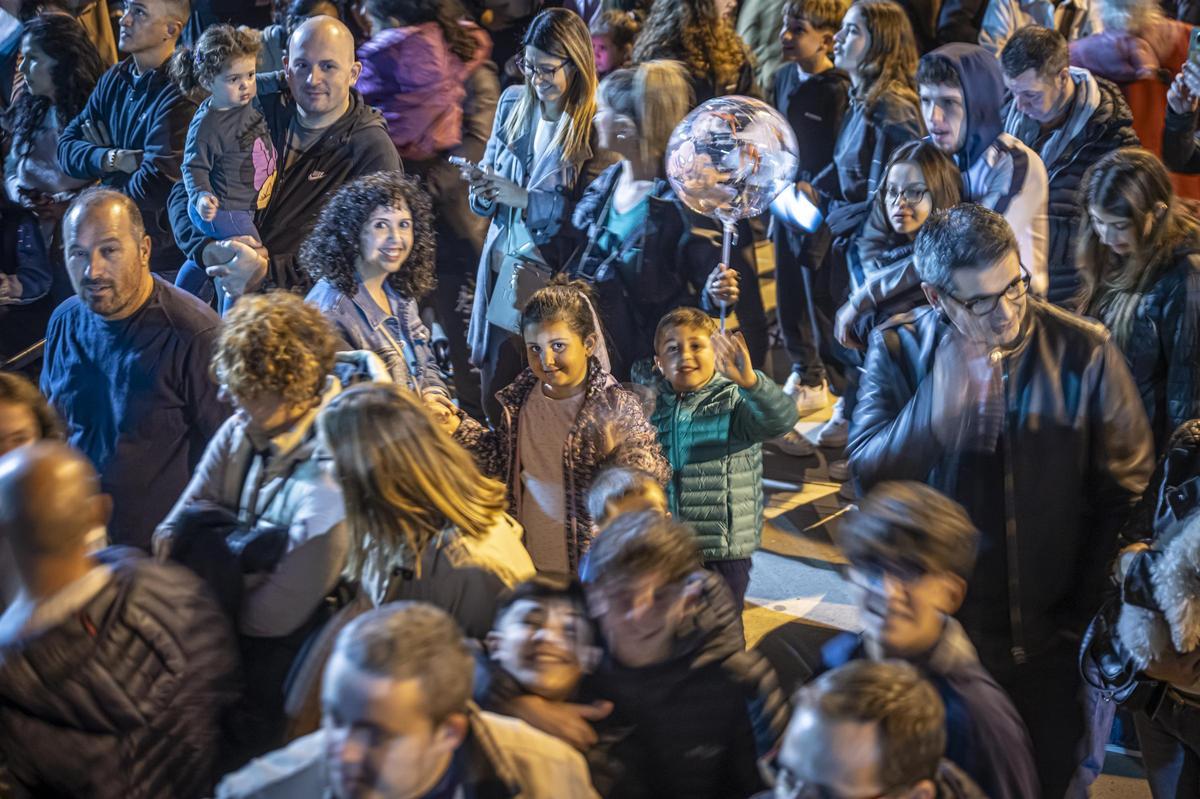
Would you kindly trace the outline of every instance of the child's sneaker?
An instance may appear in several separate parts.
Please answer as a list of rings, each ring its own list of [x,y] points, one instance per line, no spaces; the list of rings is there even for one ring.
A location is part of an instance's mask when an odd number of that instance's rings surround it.
[[[797,430],[793,429],[783,436],[775,439],[771,442],[784,454],[794,457],[806,457],[814,455],[818,449],[810,440]]]
[[[848,442],[849,423],[844,414],[844,400],[840,397],[834,404],[832,417],[826,424],[822,426],[816,436],[815,442],[818,447],[825,448],[844,448]]]
[[[783,388],[783,392],[794,399],[799,415],[804,415],[814,413],[824,408],[827,403],[826,385],[823,380],[818,386],[805,385],[800,375],[793,371],[789,376]]]

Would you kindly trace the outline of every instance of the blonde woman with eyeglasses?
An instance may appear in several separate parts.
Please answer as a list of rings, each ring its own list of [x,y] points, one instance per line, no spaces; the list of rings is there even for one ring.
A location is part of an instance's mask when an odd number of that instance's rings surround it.
[[[522,542],[522,527],[507,514],[506,486],[480,474],[471,455],[437,427],[416,394],[393,384],[371,383],[350,388],[324,409],[317,423],[323,446],[332,458],[334,471],[342,488],[351,543],[346,569],[375,606],[399,600],[427,601],[448,611],[469,636],[481,638],[490,630],[498,598],[504,591],[535,575],[534,566]]]
[[[511,382],[521,370],[523,347],[510,332],[487,321],[489,305],[503,261],[517,243],[531,242],[544,262],[553,269],[561,268],[574,248],[574,238],[565,231],[575,202],[584,189],[614,158],[596,158],[592,126],[595,113],[597,80],[590,31],[581,17],[569,10],[551,7],[535,17],[525,35],[519,64],[525,76],[525,84],[507,89],[500,98],[490,138],[481,164],[464,166],[461,176],[470,183],[470,202],[473,212],[491,219],[477,273],[477,280],[468,336],[471,362],[480,367],[483,404],[493,424],[498,422],[499,405],[492,394]]]

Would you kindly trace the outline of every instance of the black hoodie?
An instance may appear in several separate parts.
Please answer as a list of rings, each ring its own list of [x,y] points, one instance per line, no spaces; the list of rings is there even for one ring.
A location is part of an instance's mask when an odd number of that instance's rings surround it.
[[[259,96],[276,150],[281,156],[275,186],[268,206],[256,214],[255,222],[270,259],[268,275],[262,288],[309,289],[313,283],[296,265],[296,255],[303,240],[307,237],[327,199],[343,185],[357,178],[377,172],[401,169],[401,163],[380,112],[368,105],[356,90],[350,89],[350,105],[345,114],[325,131],[322,137],[288,167],[283,163],[290,129],[297,117],[296,105],[280,72],[259,77]],[[198,263],[204,247],[212,241],[195,229],[188,216],[188,198],[181,182],[171,192],[169,208],[171,221],[180,250]]]

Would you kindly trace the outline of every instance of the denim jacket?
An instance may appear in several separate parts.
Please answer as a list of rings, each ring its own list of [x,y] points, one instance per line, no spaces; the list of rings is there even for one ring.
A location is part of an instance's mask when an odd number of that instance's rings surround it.
[[[336,328],[350,350],[371,350],[381,357],[395,382],[420,391],[437,390],[450,395],[436,364],[429,331],[421,321],[416,301],[403,296],[385,282],[384,289],[389,299],[391,313],[384,312],[368,294],[361,281],[356,280],[356,291],[352,297],[342,292],[324,277],[308,293],[306,301],[315,306]]]

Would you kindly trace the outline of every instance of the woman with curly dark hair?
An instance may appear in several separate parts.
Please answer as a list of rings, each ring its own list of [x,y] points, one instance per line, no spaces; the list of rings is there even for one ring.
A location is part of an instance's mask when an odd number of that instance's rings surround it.
[[[645,24],[636,41],[632,56],[634,65],[661,58],[683,62],[692,77],[695,100],[699,104],[716,96],[732,94],[759,96],[760,92],[754,77],[752,55],[734,28],[732,14],[735,3],[730,0],[655,0]]]
[[[438,371],[429,333],[419,316],[418,302],[434,289],[435,240],[430,199],[413,178],[397,171],[376,173],[345,185],[330,199],[299,253],[299,265],[316,283],[306,299],[331,321],[350,349],[375,351],[383,360],[395,382],[421,392],[449,393]]]
[[[38,212],[62,209],[86,182],[69,177],[62,171],[57,158],[57,142],[66,124],[82,110],[105,68],[101,57],[78,21],[66,14],[50,13],[35,17],[26,23],[21,43],[21,69],[28,91],[22,94],[9,112],[13,144],[6,162],[5,177],[9,200]]]

